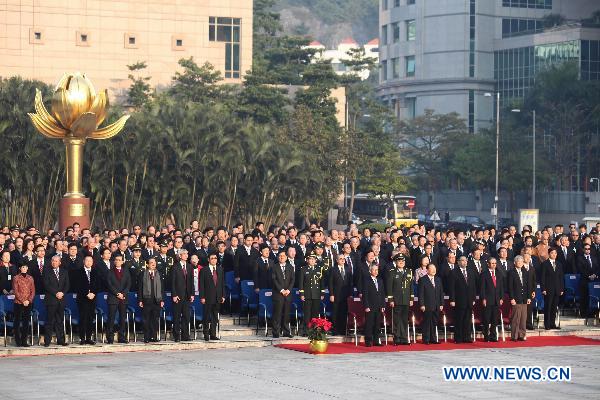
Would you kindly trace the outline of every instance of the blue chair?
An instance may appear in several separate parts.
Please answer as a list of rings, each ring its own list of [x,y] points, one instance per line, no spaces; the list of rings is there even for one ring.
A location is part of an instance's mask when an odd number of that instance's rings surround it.
[[[324,297],[322,301],[321,302],[321,309],[322,317],[329,317],[330,319],[332,312],[332,306],[330,300],[329,289],[325,289],[324,292]]]
[[[233,314],[233,309],[232,300],[240,300],[240,284],[235,281],[234,271],[230,271],[225,273],[225,297],[229,299],[230,315],[231,317]]]
[[[255,292],[254,287],[254,282],[251,280],[245,280],[240,283],[241,292],[240,297],[241,301],[240,305],[239,324],[241,324],[241,316],[243,311],[246,311],[247,321],[247,325],[250,326],[250,315],[251,311],[257,312],[258,304],[258,293]]]
[[[73,343],[73,324],[78,325],[80,320],[79,309],[77,303],[77,294],[73,293],[67,293],[66,297],[65,318],[69,318],[69,328],[70,342]],[[96,321],[96,337],[97,335],[97,318]]]
[[[194,341],[197,337],[197,331],[196,326],[198,325],[202,326],[204,306],[200,301],[200,297],[197,293],[194,298],[194,302],[190,305],[192,314],[190,320],[192,324],[194,335]]]
[[[161,311],[161,313],[164,325],[164,338],[166,342],[167,336],[167,322],[173,323],[173,305],[172,294],[169,292],[165,292],[164,301],[164,305]],[[159,341],[160,339],[160,330],[159,328]]]
[[[0,298],[0,316],[2,324],[4,331],[4,337],[5,347],[7,346],[8,332],[8,328],[14,328],[14,322],[10,320],[11,316],[14,312],[14,295],[2,295]]]
[[[564,288],[565,286],[564,295],[564,303],[567,304],[571,307],[575,307],[579,303],[581,299],[580,290],[580,274],[564,274]],[[563,309],[563,316],[564,314],[564,307]]]
[[[40,326],[45,327],[47,320],[47,310],[44,301],[45,295],[36,295],[34,299],[32,312],[33,320],[37,326],[37,330],[38,344],[40,343]]]
[[[539,329],[540,321],[540,315],[543,314],[544,310],[544,298],[541,289],[541,288],[540,284],[536,285],[535,297],[533,303],[534,310],[536,311],[537,328]],[[532,314],[532,319],[533,317],[533,312]],[[533,320],[532,323],[533,325]]]
[[[593,311],[597,312],[597,319],[600,319],[600,282],[589,282],[588,285],[589,294],[588,301],[588,312]],[[587,323],[587,317],[586,319],[586,325]]]
[[[109,323],[108,318],[108,314],[107,293],[105,292],[99,292],[96,296],[96,321],[100,320],[101,326],[101,330],[103,334],[102,337],[102,341],[104,344],[105,340],[107,331],[106,330],[106,325]],[[96,339],[97,337],[97,330],[96,332]],[[112,321],[112,322],[114,326],[114,321]]]
[[[265,324],[265,337],[268,333],[268,320],[272,319],[273,311],[272,294],[273,294],[271,289],[261,289],[258,295],[258,308],[257,315],[256,334],[258,334],[259,326],[260,321],[264,320]]]
[[[128,295],[128,305],[127,307],[128,317],[133,323],[134,341],[137,342],[137,324],[143,324],[142,315],[142,310],[139,306],[139,302],[138,301],[136,292],[130,292]]]
[[[292,292],[292,302],[290,310],[292,318],[294,317],[296,324],[296,335],[298,335],[299,329],[299,321],[303,319],[303,307],[302,302],[300,296],[299,289],[293,287]]]

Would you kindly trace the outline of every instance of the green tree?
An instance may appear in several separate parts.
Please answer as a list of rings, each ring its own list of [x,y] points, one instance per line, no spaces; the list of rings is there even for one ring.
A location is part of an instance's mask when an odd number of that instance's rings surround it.
[[[152,89],[149,82],[152,78],[148,76],[140,76],[141,71],[145,70],[148,67],[145,61],[139,61],[133,64],[127,65],[127,67],[131,73],[127,76],[131,82],[128,94],[128,101],[131,106],[138,108],[148,103],[152,94]]]

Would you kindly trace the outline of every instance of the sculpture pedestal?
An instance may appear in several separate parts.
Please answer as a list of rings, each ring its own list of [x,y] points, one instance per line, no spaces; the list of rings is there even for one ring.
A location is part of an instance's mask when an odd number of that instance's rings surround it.
[[[59,229],[61,233],[69,226],[76,222],[80,224],[81,229],[90,228],[90,199],[85,197],[76,198],[66,197],[60,198],[59,211]]]

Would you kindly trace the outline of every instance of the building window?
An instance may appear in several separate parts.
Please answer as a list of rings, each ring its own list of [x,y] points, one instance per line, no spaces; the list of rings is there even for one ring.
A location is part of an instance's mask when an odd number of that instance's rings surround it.
[[[468,102],[469,106],[468,117],[468,125],[469,133],[474,133],[475,110],[474,94],[474,90],[469,90],[469,98]]]
[[[400,24],[398,23],[394,23],[392,24],[393,38],[393,43],[396,43],[400,41]]]
[[[392,64],[392,79],[398,79],[400,76],[400,59],[398,58],[394,58],[391,60]]]
[[[415,68],[416,70],[415,61],[415,56],[407,56],[406,58],[405,56],[406,68],[406,76],[409,77],[414,77],[415,75]]]
[[[469,77],[475,77],[475,49],[476,31],[475,33],[476,28],[475,11],[476,13],[475,6],[475,0],[470,0],[470,12],[469,17],[470,15],[469,24],[470,24],[469,29],[470,34],[469,49]]]
[[[407,5],[411,5],[415,4],[415,0],[407,0]]]
[[[388,0],[382,0],[382,10],[384,10],[384,11],[388,9]]]
[[[406,22],[405,20],[406,26],[406,33],[407,41],[410,41],[415,40],[416,32],[416,25],[415,20],[407,20]]]
[[[600,80],[600,40],[583,40],[581,43],[581,78],[584,80]]]
[[[132,33],[125,33],[124,36],[124,47],[126,48],[133,49],[137,49],[138,47],[137,35]]]
[[[387,80],[387,62],[386,60],[382,60],[381,63],[381,72],[380,81],[383,82]]]
[[[91,38],[89,32],[85,31],[77,31],[76,34],[76,45],[79,46],[89,46]]]
[[[29,33],[29,43],[32,44],[44,44],[44,33],[42,29],[38,28],[30,28]]]
[[[416,115],[416,97],[407,97],[409,98],[405,98],[406,118],[409,119],[414,119]]]
[[[387,45],[388,39],[387,25],[383,25],[381,28],[381,39],[382,45]]]
[[[502,0],[502,7],[523,8],[546,9],[552,9],[552,0]]]
[[[503,18],[502,21],[502,37],[504,38],[523,35],[536,33],[543,31],[543,21],[539,20],[531,19]]]
[[[240,78],[240,51],[241,29],[241,18],[217,17],[209,17],[209,41],[221,42],[225,43],[225,78]]]
[[[394,0],[394,7],[400,7],[400,0]]]
[[[173,35],[171,39],[171,46],[172,50],[177,51],[182,51],[186,50],[187,39],[184,35],[180,34],[176,34],[178,35]]]

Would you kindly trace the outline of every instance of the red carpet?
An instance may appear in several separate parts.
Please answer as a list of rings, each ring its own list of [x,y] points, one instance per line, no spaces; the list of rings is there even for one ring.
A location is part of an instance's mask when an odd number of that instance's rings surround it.
[[[447,343],[442,342],[437,345],[426,345],[419,343],[408,346],[393,346],[390,341],[388,346],[381,346],[365,347],[364,343],[359,343],[359,346],[355,346],[354,343],[330,343],[326,354],[340,354],[359,353],[382,352],[420,351],[439,350],[467,350],[497,348],[516,348],[535,347],[560,346],[600,345],[600,340],[586,338],[575,336],[538,336],[527,338],[527,341],[521,342],[513,342],[508,339],[504,342],[487,343],[480,340],[474,343],[468,343],[457,344],[449,342]],[[309,344],[279,344],[275,347],[307,353],[310,353]]]

